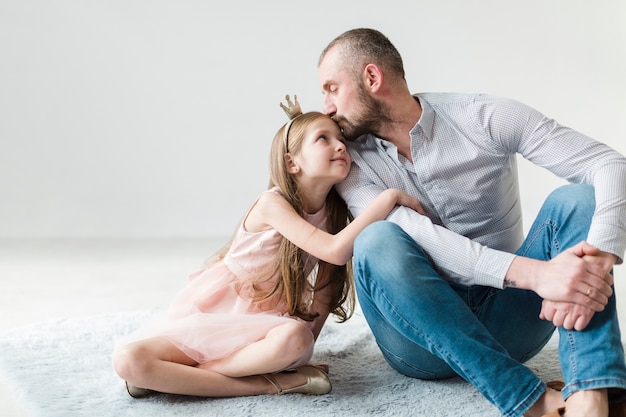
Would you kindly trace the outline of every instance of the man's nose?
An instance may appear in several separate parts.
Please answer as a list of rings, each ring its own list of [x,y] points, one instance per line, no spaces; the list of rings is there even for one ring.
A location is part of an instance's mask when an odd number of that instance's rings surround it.
[[[330,99],[328,95],[325,95],[324,98],[322,109],[323,113],[331,117],[333,117],[334,116],[336,112],[336,108]]]

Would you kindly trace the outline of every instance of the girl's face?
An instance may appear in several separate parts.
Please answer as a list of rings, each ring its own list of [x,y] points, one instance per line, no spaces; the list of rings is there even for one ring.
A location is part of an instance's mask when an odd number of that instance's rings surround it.
[[[327,179],[333,184],[337,183],[345,179],[349,172],[351,163],[351,158],[345,147],[344,139],[337,124],[333,120],[328,117],[323,117],[316,120],[309,126],[303,139],[299,153],[293,157],[293,161],[299,167],[299,174],[306,178],[319,180]]]

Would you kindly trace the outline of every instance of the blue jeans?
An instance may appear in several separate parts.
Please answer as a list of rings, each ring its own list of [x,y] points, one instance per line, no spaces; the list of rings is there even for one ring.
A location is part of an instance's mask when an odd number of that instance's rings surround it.
[[[371,225],[356,238],[354,249],[354,269],[358,299],[366,319],[387,362],[401,374],[422,379],[440,379],[459,375],[473,385],[506,416],[522,416],[539,398],[545,390],[545,384],[522,363],[538,353],[550,339],[554,331],[552,323],[538,318],[543,300],[533,291],[508,288],[504,290],[480,286],[465,286],[445,281],[440,277],[419,245],[396,224],[383,220]],[[569,331],[559,327],[559,356],[566,386],[563,391],[564,399],[577,390],[609,388],[609,401],[621,400],[626,392],[626,369],[617,316],[614,294],[604,310],[596,313],[588,326],[582,331]],[[547,199],[518,254],[535,259],[547,260],[586,238],[595,206],[593,187],[584,185],[568,185],[555,190]]]

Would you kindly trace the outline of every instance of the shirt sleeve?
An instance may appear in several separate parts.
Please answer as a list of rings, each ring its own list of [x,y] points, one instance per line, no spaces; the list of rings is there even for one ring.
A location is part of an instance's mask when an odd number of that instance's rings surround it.
[[[429,218],[405,207],[396,207],[386,219],[397,224],[418,243],[432,260],[435,268],[446,279],[466,285],[482,285],[503,288],[504,278],[515,255],[505,252],[491,249],[472,240],[433,223]],[[385,188],[372,182],[357,163],[353,163],[349,176],[336,187],[346,202],[353,215],[358,216]]]
[[[560,124],[525,104],[509,99],[478,96],[476,104],[476,119],[487,132],[490,137],[511,152],[516,152],[533,163],[572,183],[586,183],[594,186],[596,207],[587,239],[588,243],[606,252],[616,255],[621,264],[626,248],[626,158],[608,146],[581,133]]]
[[[516,101],[492,96],[478,95],[465,110],[465,114],[474,126],[466,126],[466,133],[481,131],[486,139],[503,154],[520,154],[530,161],[573,183],[591,183],[595,190],[596,208],[587,241],[599,249],[616,255],[621,264],[626,246],[626,159],[608,146],[571,129],[560,125],[534,109]],[[393,210],[387,219],[398,224],[422,247],[433,262],[434,266],[444,278],[467,285],[486,285],[502,289],[504,279],[512,261],[516,255],[490,248],[436,224],[430,219],[404,207],[400,207]],[[388,177],[394,175],[393,171],[385,172],[375,171],[383,168],[370,166],[359,153],[378,152],[369,147],[365,147],[353,153],[353,164],[349,176],[337,188],[355,217],[374,200],[376,196],[392,183]]]

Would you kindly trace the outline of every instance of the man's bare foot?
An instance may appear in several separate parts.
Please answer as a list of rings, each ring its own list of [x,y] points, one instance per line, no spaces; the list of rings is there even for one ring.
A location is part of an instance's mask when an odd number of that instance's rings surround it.
[[[526,417],[541,417],[549,413],[558,408],[563,407],[567,404],[564,401],[560,392],[551,388],[546,388],[546,390],[536,403],[523,415]]]
[[[606,389],[602,389],[598,390],[592,390],[578,391],[573,394],[567,399],[566,404],[565,417],[607,417],[609,408],[608,405],[608,397]]]

